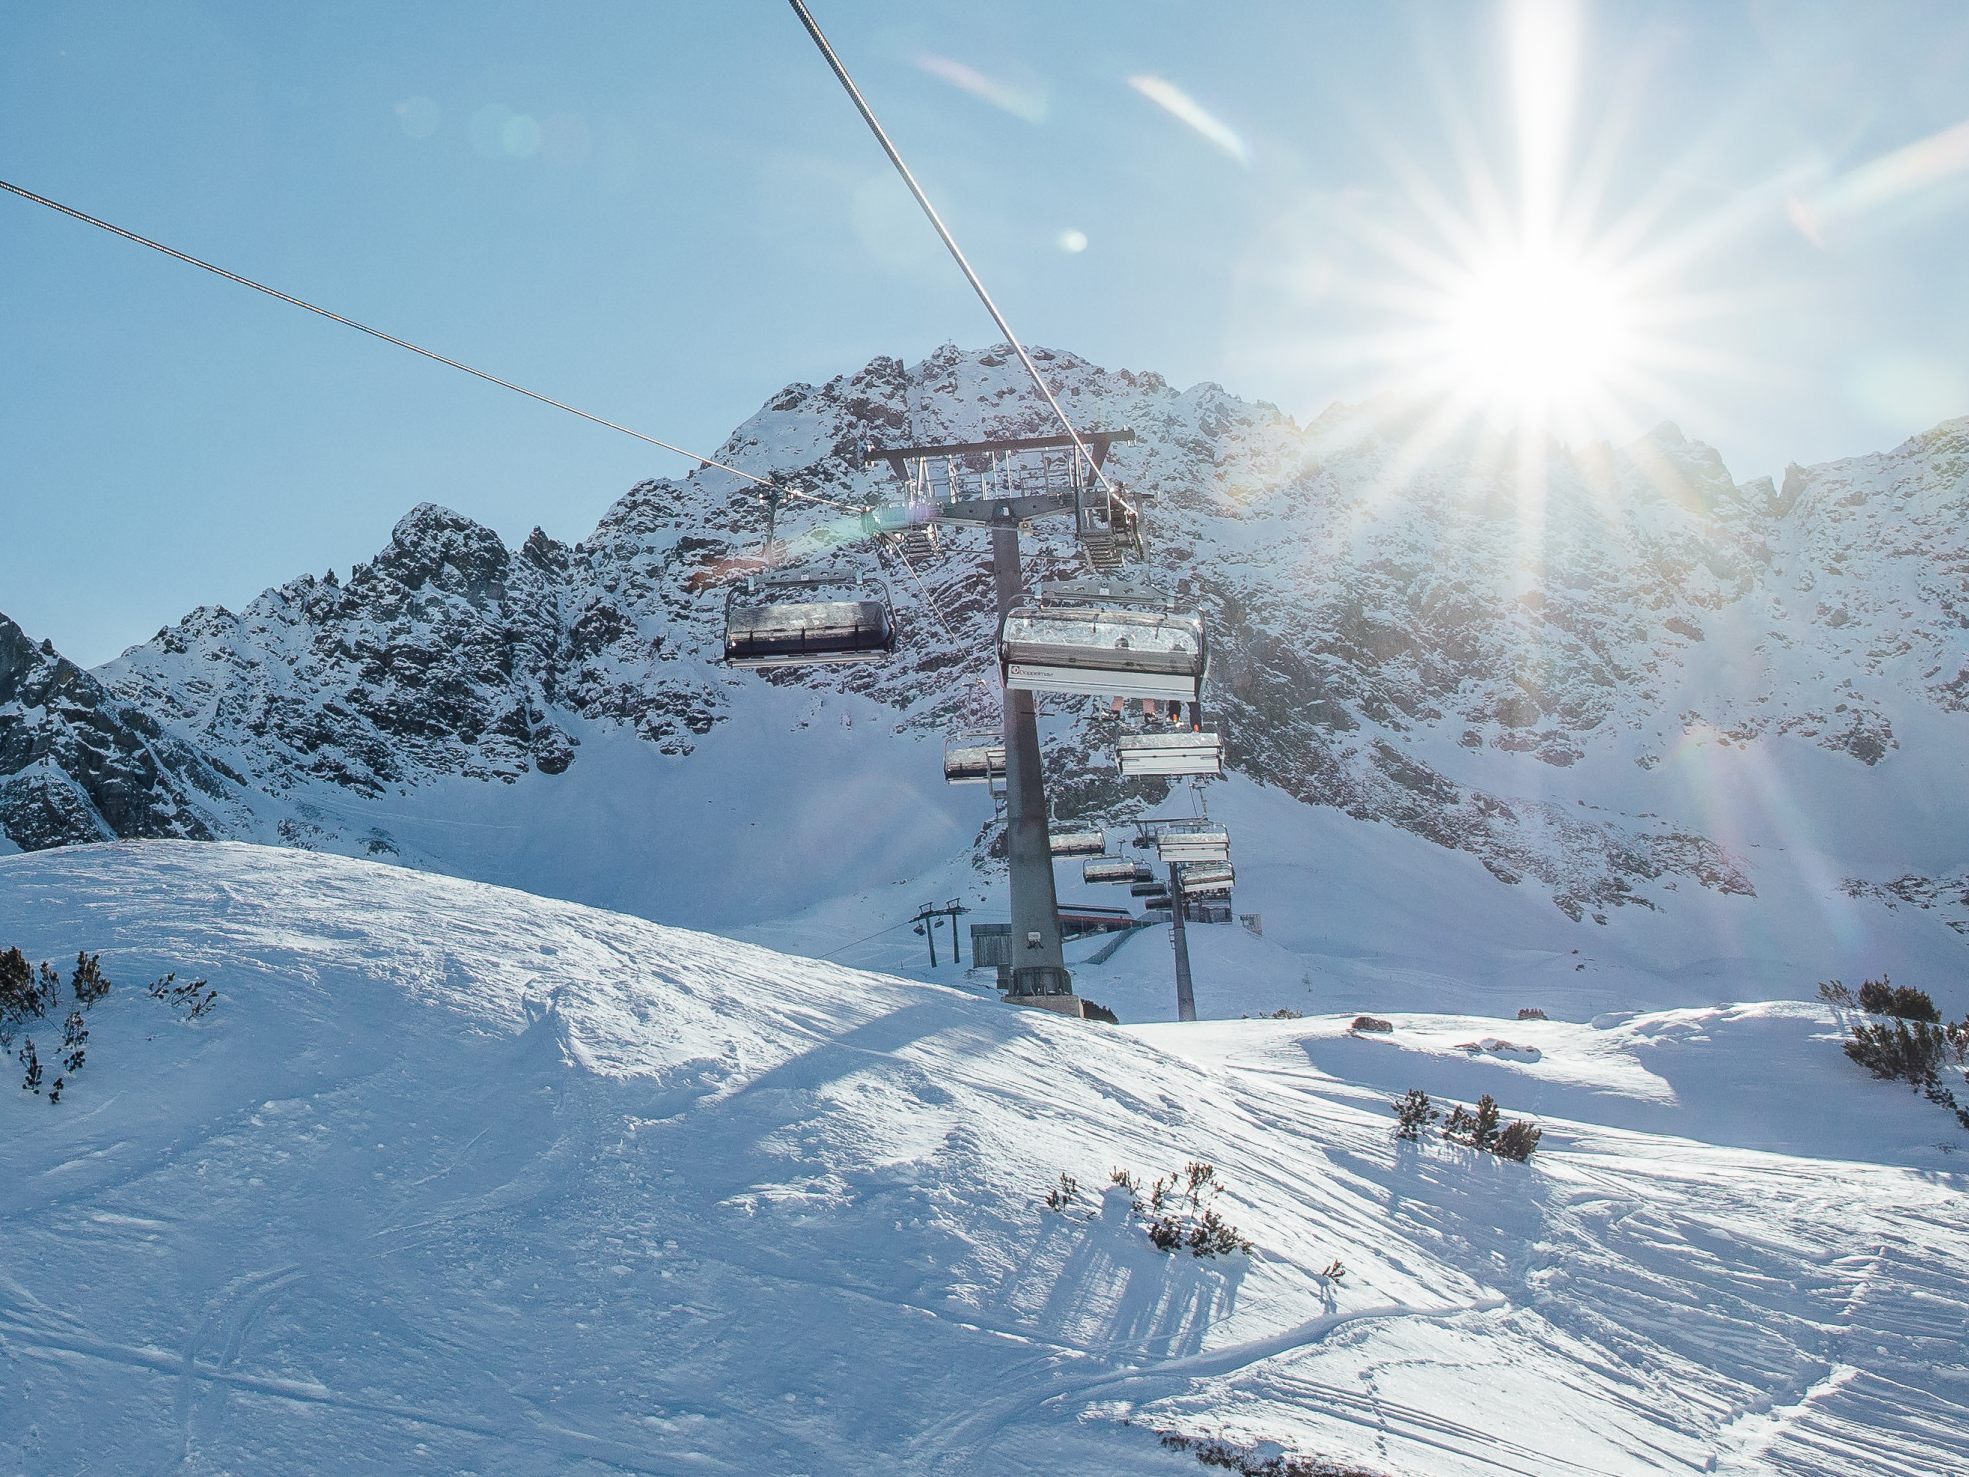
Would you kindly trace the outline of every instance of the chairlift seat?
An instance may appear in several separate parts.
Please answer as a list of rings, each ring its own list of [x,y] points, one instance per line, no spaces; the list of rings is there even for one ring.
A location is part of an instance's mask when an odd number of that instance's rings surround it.
[[[1116,742],[1117,765],[1124,776],[1222,776],[1222,737],[1220,733],[1176,730],[1122,735]]]
[[[1097,856],[1106,852],[1106,836],[1104,830],[1093,830],[1053,832],[1050,836],[1051,851],[1054,856]]]
[[[1000,636],[1001,667],[1007,687],[1040,692],[1077,693],[1186,702],[1199,702],[1209,655],[1201,618],[1195,614],[1119,607],[1039,605],[1016,608],[1005,617]]]

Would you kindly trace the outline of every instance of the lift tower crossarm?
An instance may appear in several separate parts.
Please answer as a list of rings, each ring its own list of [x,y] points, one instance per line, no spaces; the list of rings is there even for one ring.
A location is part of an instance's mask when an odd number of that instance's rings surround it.
[[[938,444],[904,448],[868,447],[864,448],[864,466],[886,461],[899,477],[906,477],[905,462],[926,457],[947,457],[971,454],[1005,454],[1036,450],[1059,449],[1075,446],[1075,442],[1064,434],[1019,438],[1004,438],[980,442]],[[1111,443],[1132,442],[1136,439],[1132,429],[1081,432],[1080,438],[1096,467],[1104,465]]]

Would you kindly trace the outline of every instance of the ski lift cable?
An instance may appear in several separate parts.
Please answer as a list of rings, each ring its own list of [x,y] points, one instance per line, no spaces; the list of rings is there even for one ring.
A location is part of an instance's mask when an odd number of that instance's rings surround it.
[[[954,643],[958,640],[956,634],[945,617],[934,596],[917,570],[905,549],[898,543],[895,549],[905,568],[946,637]]]
[[[1020,339],[1015,333],[883,127],[803,1],[788,0],[828,64],[998,328],[1107,496],[1133,513],[1134,506],[1119,493],[1050,388]]]
[[[561,411],[708,466],[723,470],[761,487],[778,487],[778,493],[848,512],[861,512],[857,507],[776,483],[770,477],[760,476],[613,421],[479,369],[320,306],[2,179],[0,189],[9,193],[274,298]]]
[[[857,946],[894,931],[911,923],[915,919],[905,919],[898,923],[882,929],[815,957],[821,960],[831,960],[837,955]]]

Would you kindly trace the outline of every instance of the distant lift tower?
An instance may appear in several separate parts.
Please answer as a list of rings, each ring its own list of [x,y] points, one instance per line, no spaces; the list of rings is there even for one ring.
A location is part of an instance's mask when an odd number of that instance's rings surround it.
[[[1088,462],[1101,466],[1113,442],[1134,440],[1132,430],[1082,432],[1083,455],[1067,435],[865,450],[865,464],[887,463],[909,487],[905,501],[870,510],[876,532],[902,536],[933,523],[983,528],[991,532],[994,582],[1000,628],[1023,602],[1019,531],[1038,519],[1070,515],[1090,561],[1116,543],[1140,544],[1133,506],[1112,499],[1091,477]],[[1028,687],[1003,688],[1003,754],[1012,959],[1008,994],[1013,1000],[1077,1016],[1083,1013],[1064,960],[1034,694]]]

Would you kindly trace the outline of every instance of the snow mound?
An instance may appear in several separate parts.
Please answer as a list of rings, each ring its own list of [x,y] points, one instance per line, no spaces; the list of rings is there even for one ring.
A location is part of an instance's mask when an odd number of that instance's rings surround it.
[[[1402,1473],[1959,1471],[1969,1459],[1969,1379],[1960,1332],[1969,1213],[1944,1114],[1839,1060],[1825,1013],[1800,1004],[1511,1027],[1540,1048],[1536,1061],[1462,1054],[1481,1019],[1404,1017],[1391,1043],[1349,1039],[1344,1018],[1111,1030],[493,887],[305,852],[153,841],[0,857],[0,941],[53,960],[87,946],[119,984],[91,1016],[90,1059],[58,1106],[8,1087],[1,1101],[11,1191],[0,1214],[0,1426],[29,1471],[1198,1471],[1154,1436],[1168,1430]],[[1251,1258],[1162,1256],[1102,1186],[1114,1166],[1149,1175],[1208,1158],[1228,1187],[1219,1208],[1257,1244]],[[1389,1137],[1391,1083],[1473,1098],[1479,1076],[1510,1114],[1537,1113],[1547,1140],[1529,1167]],[[220,1005],[187,1023],[145,997],[141,982],[167,970],[210,977]],[[1773,1086],[1723,1114],[1724,1085],[1763,1065]],[[1039,1204],[1064,1170],[1084,1188],[1063,1214]],[[1785,1124],[1803,1098],[1825,1131]]]

